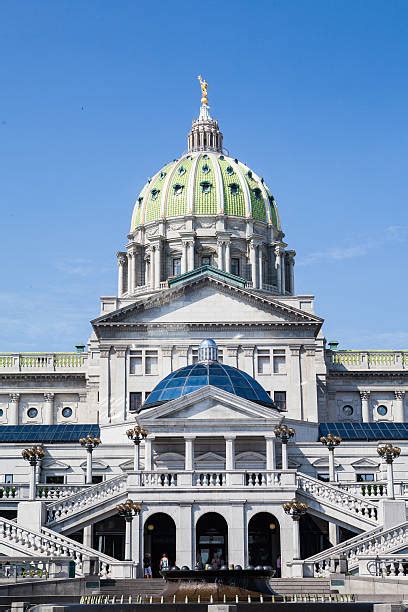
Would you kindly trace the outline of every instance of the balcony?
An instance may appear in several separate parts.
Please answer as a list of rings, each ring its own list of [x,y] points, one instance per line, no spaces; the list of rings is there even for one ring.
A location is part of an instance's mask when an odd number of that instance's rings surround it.
[[[41,373],[58,372],[62,373],[67,372],[75,372],[84,373],[86,369],[86,365],[88,357],[87,353],[68,352],[70,353],[0,353],[0,373],[16,373],[20,372]]]
[[[144,471],[130,473],[128,481],[129,487],[142,487],[150,489],[166,489],[171,488],[200,490],[215,489],[234,489],[243,488],[258,489],[262,488],[275,489],[286,487],[296,487],[296,470],[241,470],[211,470],[199,471]]]
[[[346,350],[342,351],[326,351],[326,363],[329,370],[336,371],[358,371],[371,370],[378,371],[391,370],[403,370],[408,369],[408,351],[363,351]]]

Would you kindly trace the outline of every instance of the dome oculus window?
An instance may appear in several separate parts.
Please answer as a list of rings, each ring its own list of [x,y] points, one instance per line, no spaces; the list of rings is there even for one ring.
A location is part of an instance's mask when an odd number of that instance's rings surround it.
[[[38,410],[36,408],[32,407],[30,407],[27,411],[27,416],[30,418],[36,418],[38,414]]]
[[[256,188],[252,191],[254,191],[255,198],[258,200],[260,200],[262,195],[261,189],[260,188]]]
[[[208,181],[204,181],[200,183],[201,188],[203,193],[207,194],[211,192],[211,187],[212,187],[211,183],[207,182]]]
[[[223,155],[220,155],[219,158],[220,160],[224,160],[225,159]]]
[[[202,167],[202,171],[204,174],[208,174],[210,172],[210,168],[209,168],[208,164],[204,164]]]
[[[208,159],[208,155],[206,154],[204,154],[203,157],[203,159]]]
[[[354,411],[353,407],[350,405],[344,405],[342,409],[344,415],[350,417],[348,416],[352,416]]]
[[[230,175],[234,174],[234,170],[233,170],[232,166],[229,165],[226,169],[226,173],[229,175]]]
[[[73,413],[72,408],[67,406],[62,409],[62,416],[65,418],[69,418],[71,417]]]
[[[253,177],[252,171],[250,170],[248,170],[247,175],[250,179],[251,178]]]
[[[157,189],[153,189],[151,192],[151,196],[153,200],[156,200],[158,197],[160,192],[161,191]]]
[[[163,170],[160,174],[160,179],[163,180],[166,175],[166,172],[163,172]]]
[[[230,191],[232,195],[237,195],[239,192],[239,185],[237,183],[233,183],[228,187],[230,187]]]
[[[174,195],[177,196],[181,195],[183,191],[183,185],[177,184],[176,183],[173,187],[174,191]]]
[[[185,170],[184,166],[180,166],[178,170],[178,174],[181,176],[185,174],[186,172],[186,168]]]
[[[388,408],[384,405],[380,405],[377,407],[377,411],[378,415],[382,416],[386,416],[388,412]]]

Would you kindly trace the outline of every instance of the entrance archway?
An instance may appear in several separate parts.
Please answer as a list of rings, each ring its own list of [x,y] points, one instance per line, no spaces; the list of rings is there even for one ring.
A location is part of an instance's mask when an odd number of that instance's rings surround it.
[[[94,548],[110,556],[123,561],[125,554],[125,519],[116,514],[97,522],[93,526],[93,538]]]
[[[217,568],[228,564],[228,525],[224,517],[217,513],[211,512],[205,514],[198,519],[196,526],[196,549],[197,563],[204,568],[208,565]]]
[[[270,566],[276,570],[276,575],[280,576],[280,528],[279,523],[275,516],[268,512],[261,512],[254,515],[250,520],[248,526],[248,552],[249,564],[255,566]]]
[[[170,567],[174,567],[176,560],[176,527],[172,518],[168,515],[164,513],[155,513],[146,520],[144,526],[144,556],[147,552],[151,555],[153,576],[159,576],[159,565],[162,554],[166,553],[169,560]]]

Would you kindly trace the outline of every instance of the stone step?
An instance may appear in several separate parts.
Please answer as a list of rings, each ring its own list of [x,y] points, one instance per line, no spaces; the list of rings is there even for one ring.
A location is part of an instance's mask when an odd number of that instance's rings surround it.
[[[114,595],[156,595],[161,594],[166,584],[164,580],[160,578],[161,579],[153,579],[149,580],[145,579],[109,579],[100,581],[100,593],[108,593]]]

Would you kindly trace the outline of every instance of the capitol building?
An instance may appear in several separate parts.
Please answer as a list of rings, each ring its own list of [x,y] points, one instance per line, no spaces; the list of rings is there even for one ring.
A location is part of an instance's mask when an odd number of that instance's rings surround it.
[[[75,561],[75,575],[84,576],[93,562],[102,577],[142,577],[145,554],[151,554],[154,577],[159,575],[159,559],[165,551],[172,567],[270,567],[276,577],[327,576],[343,561],[352,575],[368,575],[374,558],[384,576],[406,575],[401,558],[408,548],[408,524],[406,518],[408,455],[408,350],[343,350],[325,339],[323,313],[315,313],[313,295],[296,293],[294,249],[284,241],[284,202],[279,208],[267,180],[224,148],[221,128],[210,112],[206,82],[200,79],[202,97],[198,118],[192,122],[185,154],[159,167],[146,182],[135,202],[122,252],[116,254],[117,294],[101,296],[87,346],[65,353],[0,353],[0,553],[9,557],[68,557]]]

